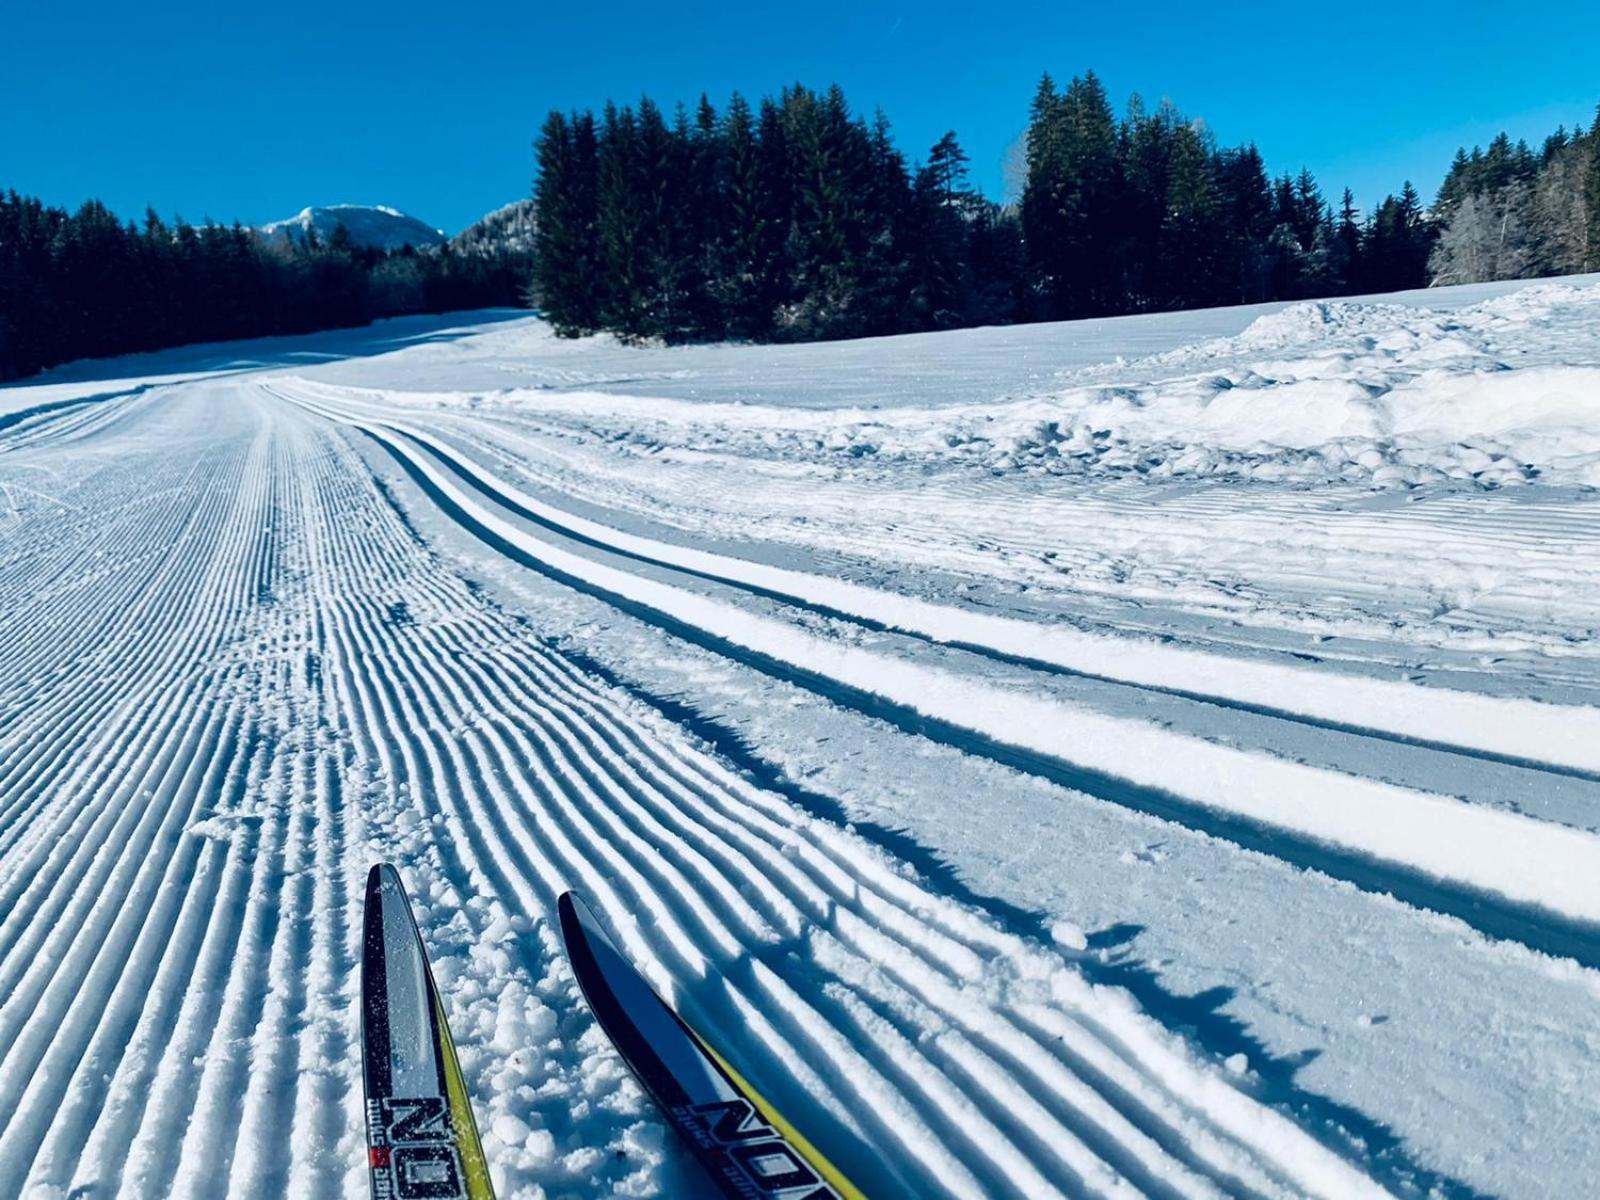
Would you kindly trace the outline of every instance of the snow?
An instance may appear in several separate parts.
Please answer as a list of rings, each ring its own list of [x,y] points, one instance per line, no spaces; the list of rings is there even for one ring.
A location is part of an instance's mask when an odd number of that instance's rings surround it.
[[[536,222],[536,203],[531,199],[522,199],[505,205],[487,214],[450,239],[451,248],[463,253],[495,253],[532,254],[535,244]]]
[[[1086,950],[1088,944],[1085,932],[1076,924],[1067,920],[1059,920],[1050,927],[1051,940],[1057,945],[1067,950],[1080,952]]]
[[[398,863],[417,907],[501,1196],[688,1195],[701,1186],[582,1005],[552,922],[556,894],[575,886],[653,983],[870,1196],[1583,1196],[1600,1165],[1600,654],[1600,279],[806,346],[626,348],[606,338],[560,341],[538,319],[489,313],[74,366],[0,397],[0,1194],[363,1196],[357,1002],[360,882],[378,858]]]
[[[344,227],[355,245],[384,250],[397,250],[408,245],[419,249],[443,244],[448,240],[442,231],[392,207],[381,205],[336,204],[329,206],[307,207],[293,217],[268,223],[259,228],[264,237],[300,241],[312,229],[325,244],[340,226]]]
[[[1513,369],[1530,348],[1502,346],[1506,323],[1570,327],[1596,315],[1592,290],[1554,284],[1418,321],[1413,308],[1318,301],[1259,317],[1237,336],[1151,357],[1142,376],[1118,367],[1114,380],[979,401],[820,409],[798,413],[789,405],[625,395],[569,387],[555,393],[508,388],[489,393],[414,397],[412,402],[461,403],[583,421],[628,447],[712,454],[765,454],[803,460],[873,457],[937,468],[948,464],[1033,473],[1315,483],[1341,481],[1392,489],[1455,480],[1490,488],[1529,481],[1600,487],[1600,414],[1592,401],[1600,385],[1600,367],[1566,365]]]

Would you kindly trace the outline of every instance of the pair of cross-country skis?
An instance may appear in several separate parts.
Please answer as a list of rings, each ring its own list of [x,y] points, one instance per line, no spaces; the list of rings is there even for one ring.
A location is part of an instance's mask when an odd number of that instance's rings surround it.
[[[391,865],[373,866],[366,888],[362,982],[362,1031],[368,1156],[373,1200],[494,1200],[490,1173],[449,1032],[446,1016],[400,876]],[[740,1200],[863,1200],[861,1193],[738,1075],[705,1038],[670,1008],[609,938],[581,898],[568,891],[558,901],[561,930],[573,972],[601,1028],[712,1180],[711,1191]]]

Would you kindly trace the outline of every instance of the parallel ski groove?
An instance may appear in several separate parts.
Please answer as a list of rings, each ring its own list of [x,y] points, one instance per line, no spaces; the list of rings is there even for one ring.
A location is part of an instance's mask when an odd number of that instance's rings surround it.
[[[551,978],[549,919],[560,891],[578,886],[654,983],[813,1132],[886,1193],[944,1196],[1285,1197],[1356,1179],[1299,1130],[1289,1152],[1316,1162],[1312,1184],[1218,1108],[1209,1075],[1147,1018],[1117,1009],[1091,988],[1052,1004],[1049,977],[1076,969],[941,897],[845,831],[797,812],[481,598],[421,538],[373,475],[355,435],[257,389],[195,384],[58,416],[4,442],[8,455],[47,460],[63,446],[114,446],[140,465],[73,466],[75,517],[6,549],[0,632],[0,739],[0,1193],[41,1185],[121,1196],[347,1195],[363,1186],[354,1039],[359,881],[372,858],[401,853],[427,883],[414,896],[439,964],[466,1070],[487,1117],[519,1102],[494,1092],[492,986]],[[567,979],[562,1027],[538,1047],[553,1074],[589,1075],[609,1056],[579,1044],[590,1026]],[[192,456],[151,452],[149,431],[182,437]],[[137,521],[95,517],[137,495],[147,505]],[[510,918],[532,919],[525,936],[505,936]],[[1228,1088],[1243,1114],[1260,1106]]]

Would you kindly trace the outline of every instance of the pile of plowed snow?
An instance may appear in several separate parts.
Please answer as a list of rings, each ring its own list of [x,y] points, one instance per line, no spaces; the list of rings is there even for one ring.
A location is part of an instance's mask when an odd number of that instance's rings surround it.
[[[1312,485],[1339,481],[1387,489],[1456,480],[1488,489],[1532,481],[1600,488],[1600,362],[1586,363],[1581,352],[1600,317],[1600,286],[1538,285],[1448,312],[1386,303],[1318,302],[1294,305],[1259,318],[1237,336],[1199,342],[1140,359],[1117,361],[1058,376],[1049,390],[992,397],[931,397],[928,404],[805,408],[616,394],[586,381],[583,390],[515,389],[475,394],[409,394],[409,402],[426,405],[508,406],[574,427],[574,433],[611,442],[617,454],[687,453],[790,458],[848,469],[862,460],[919,463],[935,468],[1088,476],[1219,477]],[[1069,328],[1040,326],[1041,339]]]

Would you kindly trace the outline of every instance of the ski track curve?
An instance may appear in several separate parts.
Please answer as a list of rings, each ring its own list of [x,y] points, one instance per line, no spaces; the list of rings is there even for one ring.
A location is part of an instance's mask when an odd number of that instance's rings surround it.
[[[473,488],[524,517],[569,538],[639,561],[727,584],[817,611],[1078,675],[1098,675],[1120,682],[1386,737],[1592,776],[1600,773],[1600,710],[1581,706],[1543,704],[1381,680],[1316,673],[1299,666],[1218,657],[1184,647],[1088,634],[1074,629],[970,611],[865,586],[629,534],[544,503],[476,463],[452,443],[407,421],[374,412],[358,392],[297,380],[273,389],[359,426],[399,434]],[[1357,528],[1364,547],[1391,540],[1414,552],[1415,544],[1375,521],[1361,521]],[[479,453],[516,473],[516,462],[483,436],[465,439]],[[1190,500],[1196,518],[1215,523],[1225,510],[1218,501]],[[1000,507],[1005,529],[1019,526],[1022,505],[1014,499]],[[1513,533],[1501,536],[1521,552],[1528,548]],[[866,497],[851,492],[852,504],[862,508]]]
[[[1307,840],[1273,852],[1461,917],[1490,933],[1592,964],[1600,960],[1594,926],[1600,919],[1600,879],[1586,866],[1600,859],[1600,839],[1588,831],[1387,783],[1211,743],[1149,723],[1123,721],[876,654],[658,578],[630,573],[630,560],[642,558],[640,539],[620,535],[609,545],[593,523],[573,520],[568,527],[526,497],[500,495],[495,484],[425,434],[321,408],[314,395],[296,398],[318,412],[352,422],[380,442],[449,511],[492,546],[680,632],[693,631],[715,648],[875,711],[883,707],[916,729],[1029,770],[1030,755],[1043,755],[1040,770],[1057,778],[1063,764],[1080,781],[1103,779],[1099,794],[1201,826],[1259,848],[1286,830]],[[662,548],[651,564],[667,563],[702,579],[714,563],[746,585],[730,559]],[[1445,716],[1500,702],[1452,693],[1437,694],[1401,685],[1411,705],[1437,703]],[[791,572],[749,567],[749,578],[804,589]],[[594,546],[622,558],[619,566],[579,551]],[[542,525],[577,540],[567,546],[542,536]],[[1573,709],[1575,723],[1593,722],[1594,710]],[[506,518],[528,516],[537,527],[524,531]],[[862,589],[846,589],[844,602],[860,605]]]
[[[502,1195],[670,1193],[683,1165],[581,1005],[552,924],[555,896],[577,886],[646,974],[875,1195],[1253,1197],[1384,1195],[1343,1149],[1256,1100],[1118,989],[1089,984],[1070,962],[937,892],[879,849],[759,787],[664,718],[565,657],[473,589],[420,537],[369,467],[354,432],[245,382],[195,382],[63,407],[0,431],[0,474],[32,467],[51,481],[0,547],[0,1196],[364,1196],[356,1010],[360,878],[378,857],[402,864],[437,968]]]

